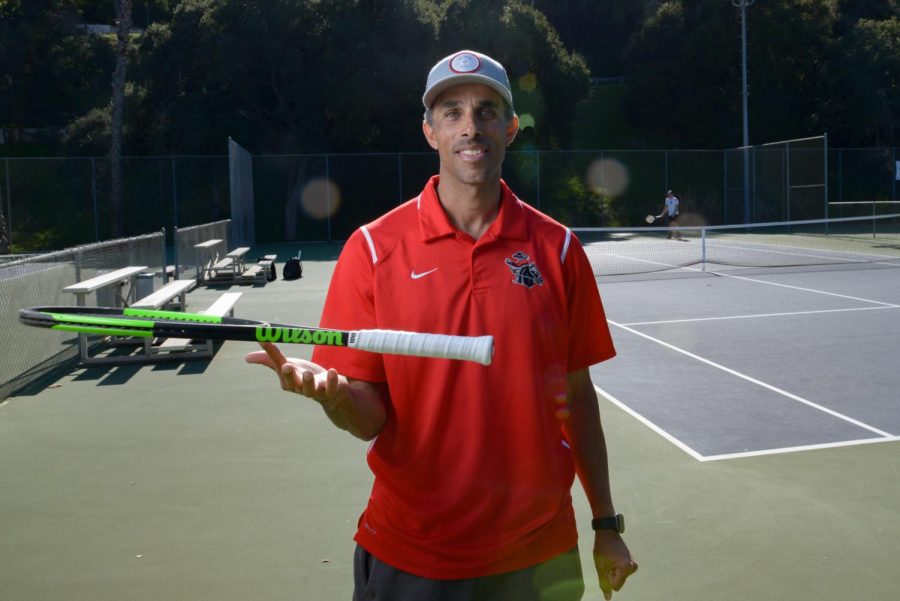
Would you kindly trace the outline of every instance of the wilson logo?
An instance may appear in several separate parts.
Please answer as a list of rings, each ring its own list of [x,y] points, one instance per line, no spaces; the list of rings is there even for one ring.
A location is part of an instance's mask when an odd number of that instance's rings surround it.
[[[336,346],[346,346],[343,332],[337,331],[314,330],[298,328],[266,327],[256,327],[256,339],[260,342],[278,342],[300,344],[310,344]]]

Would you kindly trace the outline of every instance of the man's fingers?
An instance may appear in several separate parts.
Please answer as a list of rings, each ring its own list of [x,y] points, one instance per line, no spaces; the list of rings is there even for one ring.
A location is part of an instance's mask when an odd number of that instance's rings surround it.
[[[600,587],[604,595],[604,597],[607,601],[611,600],[613,591],[608,575],[605,574],[600,577]]]
[[[619,567],[613,567],[609,572],[608,579],[612,590],[619,591],[624,584],[627,575],[623,569]]]
[[[280,372],[280,368],[287,360],[278,348],[273,343],[260,343],[261,351],[257,351],[251,352],[245,355],[245,360],[247,363],[263,365]]]
[[[326,383],[325,392],[327,397],[331,398],[337,395],[339,386],[339,381],[338,372],[333,368],[328,370],[326,378]]]
[[[298,393],[322,402],[325,398],[337,394],[339,387],[339,377],[337,371],[329,370],[324,379],[320,376],[327,371],[322,367],[305,359],[291,358],[285,357],[278,347],[273,343],[259,343],[262,350],[249,353],[244,357],[247,363],[263,365],[272,369],[278,374],[282,390]]]
[[[264,365],[273,369],[277,369],[266,352],[261,350],[248,353],[245,356],[245,362],[252,364]]]
[[[277,346],[271,343],[260,343],[260,345],[275,365],[280,367],[288,361]]]
[[[638,567],[636,563],[631,561],[628,566],[614,565],[607,570],[601,578],[601,588],[607,601],[611,600],[613,591],[619,591],[624,585],[628,577],[632,574],[637,571]]]

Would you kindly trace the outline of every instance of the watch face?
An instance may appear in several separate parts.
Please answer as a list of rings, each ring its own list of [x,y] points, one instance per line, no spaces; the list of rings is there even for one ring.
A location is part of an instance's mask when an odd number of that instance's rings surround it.
[[[624,533],[625,525],[624,516],[621,514],[617,514],[610,517],[597,518],[592,521],[592,528],[595,530],[601,530],[601,529],[617,531],[619,534]]]

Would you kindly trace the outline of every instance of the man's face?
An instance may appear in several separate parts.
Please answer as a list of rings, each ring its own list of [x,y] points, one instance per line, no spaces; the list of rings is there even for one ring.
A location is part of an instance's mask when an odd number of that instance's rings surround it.
[[[509,120],[505,117],[505,107],[501,97],[490,87],[479,84],[463,84],[447,89],[437,98],[432,106],[433,124],[423,123],[423,131],[430,145],[439,152],[441,165],[440,172],[442,180],[451,179],[463,184],[477,185],[499,181],[506,147],[513,142],[518,126],[518,120],[515,116]]]

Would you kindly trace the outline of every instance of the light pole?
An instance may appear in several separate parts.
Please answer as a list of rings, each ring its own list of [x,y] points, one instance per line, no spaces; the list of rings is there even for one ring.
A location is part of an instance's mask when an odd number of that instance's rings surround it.
[[[741,44],[742,66],[742,101],[743,165],[744,212],[745,222],[750,223],[749,157],[748,105],[747,66],[746,21],[746,9],[756,1],[754,0],[732,0],[732,5],[741,9]]]

